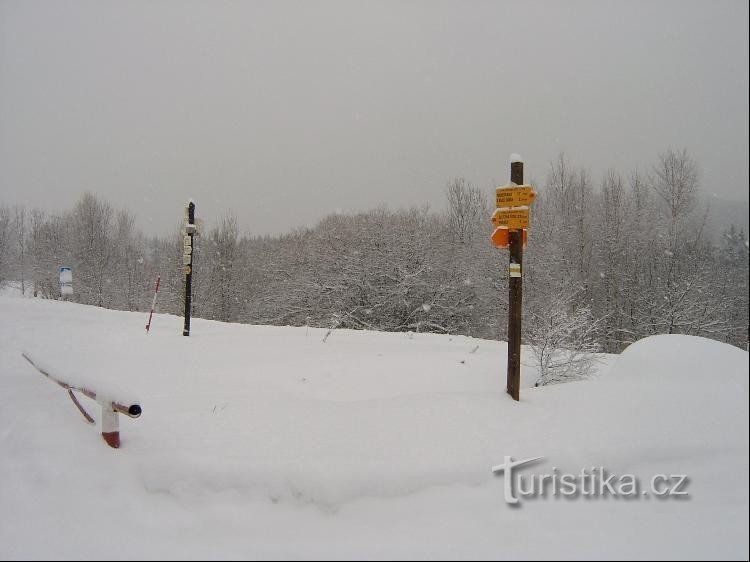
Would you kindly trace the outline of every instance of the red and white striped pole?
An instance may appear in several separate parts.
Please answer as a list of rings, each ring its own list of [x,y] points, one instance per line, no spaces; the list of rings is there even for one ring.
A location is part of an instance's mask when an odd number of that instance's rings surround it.
[[[99,395],[89,388],[74,386],[67,383],[53,375],[33,361],[29,355],[22,353],[23,357],[39,372],[66,390],[76,406],[89,423],[94,423],[94,419],[87,413],[73,393],[74,390],[79,392],[97,402],[101,407],[101,434],[107,444],[113,448],[120,448],[119,419],[118,414],[123,414],[133,418],[139,417],[143,411],[139,404],[125,404],[107,397]]]
[[[120,448],[119,421],[118,412],[109,405],[107,404],[101,404],[101,411],[102,415],[101,422],[101,432],[102,436],[108,445],[113,448]]]
[[[160,274],[157,278],[154,295],[153,297],[152,304],[147,325],[146,326],[146,332],[149,333],[152,317],[154,311],[160,284]]]

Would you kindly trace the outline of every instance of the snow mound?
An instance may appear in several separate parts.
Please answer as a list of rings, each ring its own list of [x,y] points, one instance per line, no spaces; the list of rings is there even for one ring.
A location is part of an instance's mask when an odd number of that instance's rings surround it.
[[[570,441],[568,435],[578,433],[582,438],[574,441],[575,455],[581,462],[595,456],[604,464],[628,472],[650,465],[668,466],[677,472],[691,466],[708,466],[716,456],[743,459],[747,467],[748,435],[748,353],[729,345],[698,337],[679,335],[658,335],[640,340],[627,348],[604,375],[595,380],[556,386],[535,400],[550,409],[558,409],[566,402],[564,415],[553,429],[556,442]],[[719,462],[713,473],[732,480],[738,467]]]
[[[706,386],[710,384],[721,384],[722,388],[732,387],[739,391],[748,392],[748,353],[734,346],[700,337],[683,335],[658,335],[642,339],[625,349],[609,371],[608,377],[637,378],[657,377],[666,382],[690,385],[696,384]]]

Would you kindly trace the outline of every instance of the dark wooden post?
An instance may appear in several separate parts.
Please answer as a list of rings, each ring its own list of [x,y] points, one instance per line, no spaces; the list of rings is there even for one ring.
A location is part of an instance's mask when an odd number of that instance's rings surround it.
[[[185,289],[184,312],[184,323],[183,336],[190,336],[190,319],[191,311],[192,289],[193,244],[195,229],[195,204],[190,200],[187,210],[187,221],[183,256],[188,256],[183,258],[183,265],[185,273]]]
[[[509,231],[509,303],[508,326],[508,342],[507,391],[517,402],[519,399],[520,388],[521,338],[522,290],[523,233],[521,229]],[[523,185],[523,162],[514,160],[511,164],[511,183]]]

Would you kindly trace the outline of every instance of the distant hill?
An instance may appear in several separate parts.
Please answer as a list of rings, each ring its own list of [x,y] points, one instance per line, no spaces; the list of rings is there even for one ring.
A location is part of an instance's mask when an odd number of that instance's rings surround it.
[[[716,241],[724,230],[733,224],[738,228],[744,229],[746,240],[750,232],[749,222],[750,218],[750,204],[746,201],[739,201],[727,199],[715,196],[705,196],[700,209],[703,210],[708,206],[708,215],[709,235]]]

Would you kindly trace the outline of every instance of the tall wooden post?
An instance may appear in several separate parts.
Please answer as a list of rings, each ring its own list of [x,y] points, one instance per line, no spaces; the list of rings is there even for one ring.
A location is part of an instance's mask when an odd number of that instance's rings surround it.
[[[517,401],[519,400],[520,384],[521,340],[522,294],[523,232],[520,228],[509,231],[509,302],[508,325],[508,349],[507,382],[506,391]],[[511,166],[511,184],[523,185],[523,161],[512,161]]]
[[[183,336],[190,336],[190,323],[192,292],[192,276],[193,254],[193,242],[195,230],[195,205],[192,200],[188,203],[187,212],[187,223],[185,229],[183,261],[183,265],[185,273],[185,289],[184,312],[184,323]]]

